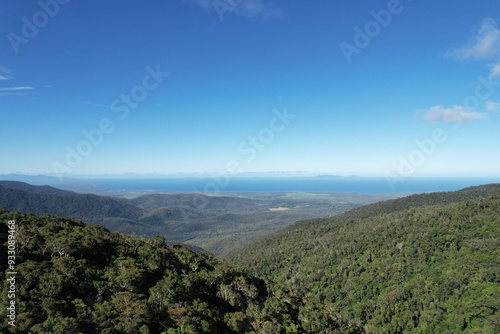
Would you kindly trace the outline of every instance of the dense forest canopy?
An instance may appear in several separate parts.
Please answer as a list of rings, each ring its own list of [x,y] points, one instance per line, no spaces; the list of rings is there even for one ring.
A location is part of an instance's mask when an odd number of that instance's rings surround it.
[[[468,189],[461,192],[418,195],[359,208],[333,218],[306,221],[291,226],[232,256],[230,262],[272,282],[298,302],[301,329],[309,333],[448,333],[466,332],[471,333],[500,333],[500,192],[495,195],[481,196],[499,188],[495,186]],[[438,205],[440,201],[452,204]]]
[[[417,195],[358,208],[332,218],[302,221],[225,258],[226,264],[206,253],[195,252],[184,246],[168,246],[163,237],[141,238],[110,232],[103,227],[63,218],[0,211],[0,235],[6,255],[9,221],[16,221],[16,327],[10,326],[7,316],[9,280],[4,280],[0,309],[2,333],[300,333],[500,333],[500,185],[490,185],[454,192]],[[2,272],[9,273],[8,262],[0,262]]]
[[[16,299],[16,327],[10,326],[5,315],[8,301],[6,292],[1,297],[2,333],[169,333],[231,333],[256,331],[272,333],[271,329],[293,327],[287,308],[269,291],[262,280],[226,266],[207,254],[196,253],[184,246],[167,246],[163,237],[141,238],[112,233],[102,227],[60,218],[13,213],[0,211],[1,234],[5,241],[8,221],[13,220],[17,222]],[[2,272],[8,272],[7,261],[1,261]],[[8,290],[8,282],[4,281],[4,291]]]

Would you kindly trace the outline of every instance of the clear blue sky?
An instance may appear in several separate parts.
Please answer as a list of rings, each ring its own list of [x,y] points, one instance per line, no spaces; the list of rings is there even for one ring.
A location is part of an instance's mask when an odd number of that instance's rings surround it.
[[[198,173],[240,170],[245,172],[302,171],[324,174],[383,176],[387,174],[431,176],[500,176],[500,2],[496,0],[306,1],[226,0],[77,1],[57,0],[26,1],[0,0],[0,155],[0,173],[90,174],[151,173]]]

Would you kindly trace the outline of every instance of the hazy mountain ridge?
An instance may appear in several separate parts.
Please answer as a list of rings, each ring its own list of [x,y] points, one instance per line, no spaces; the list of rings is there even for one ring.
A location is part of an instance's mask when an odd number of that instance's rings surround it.
[[[46,185],[39,186],[17,181],[0,181],[0,186],[10,189],[25,191],[30,193],[45,194],[49,194],[61,196],[75,196],[79,194],[71,191],[63,190]]]

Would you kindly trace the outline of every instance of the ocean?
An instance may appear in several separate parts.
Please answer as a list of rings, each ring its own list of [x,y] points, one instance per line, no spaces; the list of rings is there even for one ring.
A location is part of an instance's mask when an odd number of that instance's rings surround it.
[[[408,178],[396,183],[389,183],[385,178],[335,177],[233,177],[194,177],[146,178],[116,178],[91,180],[94,186],[102,189],[140,191],[167,192],[195,192],[216,195],[220,193],[231,192],[323,192],[329,193],[338,192],[381,193],[416,193],[459,190],[468,187],[491,183],[500,183],[500,178]]]

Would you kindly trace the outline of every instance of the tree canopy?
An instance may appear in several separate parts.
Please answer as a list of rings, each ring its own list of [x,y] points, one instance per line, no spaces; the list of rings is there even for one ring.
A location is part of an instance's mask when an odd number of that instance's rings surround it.
[[[7,251],[8,221],[16,220],[16,327],[9,326],[6,313],[9,300],[5,292],[0,297],[0,332],[5,333],[157,333],[161,334],[190,333],[488,333],[500,333],[500,193],[497,185],[457,192],[417,195],[367,206],[330,218],[303,221],[286,228],[226,258],[224,263],[209,254],[196,252],[182,245],[169,246],[161,236],[148,238],[112,233],[100,226],[86,224],[70,219],[9,212],[0,209],[0,236],[4,255]],[[1,261],[0,267],[3,273],[9,272],[8,261]],[[10,283],[3,279],[3,292],[7,291]]]
[[[299,326],[305,333],[500,333],[500,196],[496,195],[445,205],[433,205],[435,196],[418,195],[430,203],[407,208],[403,199],[357,209],[329,219],[308,220],[291,226],[230,257],[230,263],[249,269],[251,273],[264,278],[290,300],[297,300]],[[415,197],[410,197],[410,202],[415,201]]]
[[[98,225],[89,225],[68,219],[6,212],[2,210],[0,214],[0,233],[4,242],[7,229],[7,221],[15,219],[17,226],[17,247],[16,270],[18,274],[16,284],[16,327],[9,326],[5,313],[8,301],[6,293],[2,293],[1,299],[2,333],[145,333],[215,333],[262,332],[264,328],[283,329],[292,324],[286,306],[274,311],[280,314],[279,320],[270,312],[266,311],[268,304],[276,304],[277,300],[267,288],[263,280],[231,268],[215,259],[210,254],[196,253],[184,246],[168,246],[163,237],[141,238],[113,233]],[[1,261],[2,272],[8,272],[7,261]],[[7,282],[3,280],[5,292]]]

